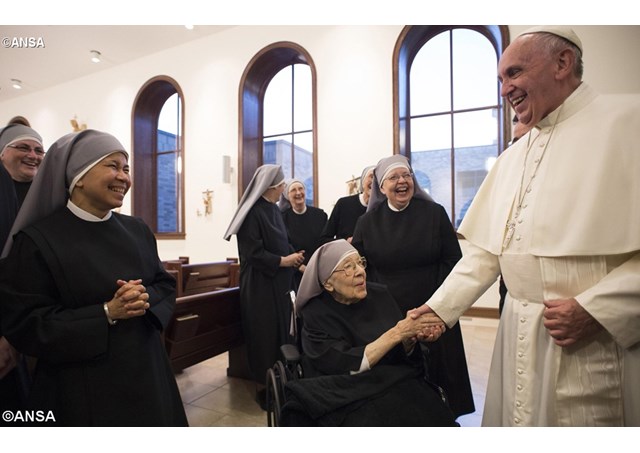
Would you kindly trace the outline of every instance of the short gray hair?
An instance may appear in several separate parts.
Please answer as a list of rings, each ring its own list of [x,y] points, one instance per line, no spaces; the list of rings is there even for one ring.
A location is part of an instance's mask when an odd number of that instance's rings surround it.
[[[532,37],[537,40],[537,42],[548,55],[552,55],[558,53],[567,48],[571,49],[575,55],[573,75],[582,81],[582,79],[584,68],[582,57],[582,52],[580,48],[570,41],[560,36],[546,32],[540,32],[538,33],[532,33]]]

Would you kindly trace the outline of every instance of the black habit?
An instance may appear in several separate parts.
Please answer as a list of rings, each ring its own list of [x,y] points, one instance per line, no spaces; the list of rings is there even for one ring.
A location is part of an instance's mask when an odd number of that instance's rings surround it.
[[[418,346],[407,356],[401,343],[393,348],[375,365],[369,370],[351,376],[350,372],[359,370],[366,346],[404,318],[384,285],[367,282],[367,296],[356,304],[346,305],[335,301],[330,294],[325,292],[309,301],[302,310],[302,344],[304,355],[304,379],[288,382],[286,390],[287,402],[283,408],[281,421],[283,425],[330,426],[456,426],[454,416],[433,387],[427,382],[422,351]]]
[[[18,212],[19,206],[17,195],[15,189],[14,182],[2,163],[0,163],[0,254],[9,235]]]
[[[289,334],[290,320],[292,309],[289,291],[294,290],[293,275],[295,269],[279,266],[281,258],[295,252],[289,241],[281,212],[275,203],[271,203],[260,197],[248,213],[237,234],[240,265],[240,298],[243,330],[247,349],[249,368],[255,381],[261,384],[265,383],[266,373],[278,359],[280,345],[292,342]]]
[[[403,313],[424,304],[441,284],[462,255],[457,237],[444,208],[435,202],[414,198],[403,211],[392,211],[385,200],[358,220],[351,244],[368,260],[367,274],[369,280],[386,284]],[[447,330],[437,342],[422,344],[429,349],[429,371],[431,379],[446,391],[452,409],[457,417],[475,410],[460,327],[457,323],[453,328]]]
[[[9,235],[19,209],[18,199],[16,194],[14,182],[2,163],[0,161],[0,254]],[[15,368],[0,380],[0,412],[7,410],[17,410],[23,405],[20,397],[21,393],[19,385],[18,370],[19,369]],[[0,322],[0,339],[3,335]],[[0,425],[4,423],[0,419]]]
[[[367,207],[362,205],[360,201],[360,194],[339,198],[332,211],[322,235],[322,242],[325,243],[337,239],[347,239],[353,236],[354,229],[358,218],[366,212]]]
[[[296,214],[292,207],[282,212],[283,220],[288,232],[289,240],[295,251],[305,250],[303,265],[306,265],[313,254],[322,243],[321,236],[327,222],[327,215],[323,210],[312,206],[307,206],[306,211],[302,214]],[[297,271],[295,274],[297,286],[299,284],[303,274]]]
[[[306,265],[313,254],[321,244],[321,235],[325,227],[327,220],[327,216],[324,210],[311,206],[307,206],[306,211],[302,214],[297,214],[290,208],[282,212],[283,220],[288,232],[290,242],[296,251],[305,250],[304,264]]]
[[[21,353],[38,358],[28,405],[33,410],[51,411],[58,426],[186,426],[187,422],[177,385],[162,341],[161,332],[168,323],[175,307],[175,280],[165,272],[158,257],[155,239],[148,227],[139,219],[114,213],[108,221],[91,222],[80,219],[65,207],[17,234],[11,252],[1,265],[2,328],[8,339]],[[103,303],[111,300],[118,287],[117,279],[130,280],[141,279],[149,295],[150,307],[144,316],[118,321],[116,325],[109,325],[103,308]]]

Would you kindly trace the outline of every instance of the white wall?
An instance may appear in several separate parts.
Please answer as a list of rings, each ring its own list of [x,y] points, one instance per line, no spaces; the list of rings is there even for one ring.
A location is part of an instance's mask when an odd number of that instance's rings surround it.
[[[71,132],[69,121],[75,114],[91,128],[107,131],[115,135],[128,147],[131,142],[131,111],[137,91],[150,78],[160,75],[170,76],[180,84],[185,97],[186,213],[187,240],[161,240],[159,244],[161,259],[171,259],[181,255],[190,256],[193,262],[217,260],[229,256],[238,256],[234,237],[229,243],[221,239],[237,204],[238,108],[238,92],[241,75],[251,58],[264,47],[278,41],[292,41],[306,49],[313,59],[317,70],[319,206],[329,213],[336,199],[346,194],[346,180],[359,175],[361,169],[392,153],[392,51],[402,26],[381,26],[241,26],[113,68],[45,90],[0,103],[0,125],[16,114],[25,115],[42,135],[47,146],[64,134]],[[603,93],[640,92],[640,61],[637,57],[640,40],[640,26],[575,26],[585,48],[585,80]],[[213,215],[197,217],[196,210],[203,211],[202,190],[213,189]],[[222,183],[222,155],[231,155],[233,170],[231,185]],[[476,304],[482,306],[497,306],[496,291]],[[512,38],[528,26],[512,26],[510,30]],[[130,213],[130,196],[121,211]]]

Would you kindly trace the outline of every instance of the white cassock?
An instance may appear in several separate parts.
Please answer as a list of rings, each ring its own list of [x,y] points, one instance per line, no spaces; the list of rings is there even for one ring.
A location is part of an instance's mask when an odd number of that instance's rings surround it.
[[[490,372],[483,416],[483,426],[640,426],[640,95],[599,96],[583,82],[563,105],[543,119],[534,129],[501,155],[478,192],[459,230],[469,242],[466,253],[439,289],[427,303],[449,325],[453,325],[502,273],[509,292],[500,321]],[[555,345],[543,325],[543,300],[574,298],[605,328],[599,333],[573,346],[563,348]]]

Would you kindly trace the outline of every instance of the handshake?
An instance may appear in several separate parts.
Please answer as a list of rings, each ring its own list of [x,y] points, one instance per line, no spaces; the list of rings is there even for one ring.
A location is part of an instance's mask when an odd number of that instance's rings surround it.
[[[435,314],[428,306],[424,305],[421,307],[408,311],[405,318],[397,323],[397,327],[401,333],[402,341],[407,349],[417,341],[424,341],[431,342],[435,341],[445,332],[446,328],[445,324],[442,319]]]

